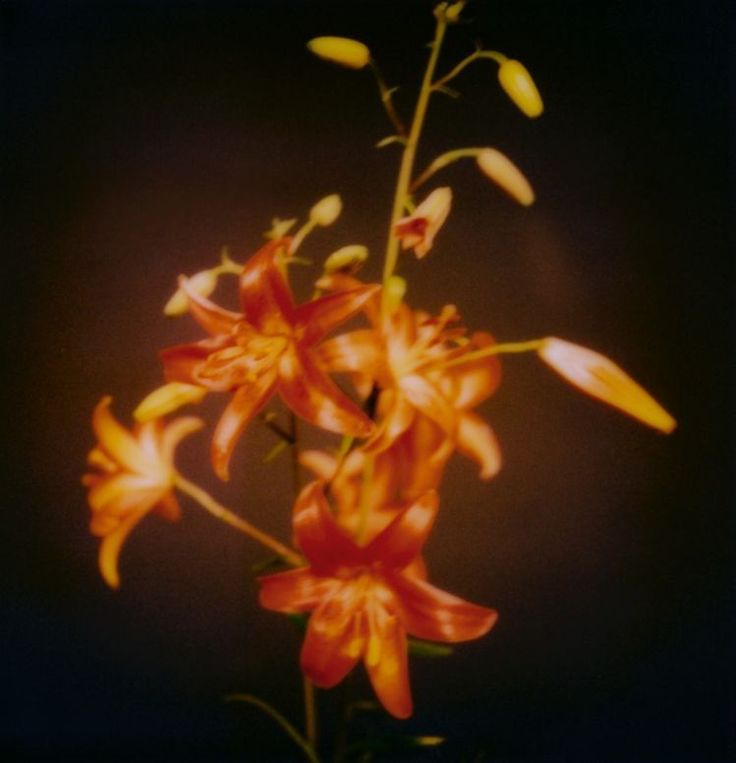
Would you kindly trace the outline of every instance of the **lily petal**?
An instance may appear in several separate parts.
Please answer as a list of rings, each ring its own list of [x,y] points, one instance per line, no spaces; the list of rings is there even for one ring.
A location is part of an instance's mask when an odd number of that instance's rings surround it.
[[[365,549],[366,559],[376,560],[393,569],[403,569],[419,554],[427,539],[437,514],[439,503],[437,492],[431,490],[422,495],[400,513]]]
[[[161,458],[167,463],[172,464],[173,460],[174,452],[179,443],[187,436],[201,429],[204,425],[204,421],[197,417],[181,417],[168,424],[162,433],[160,439],[160,450]]]
[[[316,350],[317,356],[322,366],[332,372],[338,373],[351,372],[366,372],[377,378],[382,375],[385,364],[381,343],[375,331],[368,329],[364,329],[345,333],[321,343]]]
[[[676,426],[675,419],[647,393],[644,389],[608,358],[589,349],[554,337],[546,338],[538,352],[539,357],[566,380],[588,394],[613,406],[644,423],[665,433],[671,433]]]
[[[334,579],[316,576],[309,568],[300,568],[267,576],[259,577],[258,581],[261,586],[259,597],[259,604],[267,609],[282,612],[290,613],[309,612],[316,608],[319,603],[332,594],[339,583]]]
[[[392,716],[402,719],[407,718],[412,714],[413,709],[408,670],[406,633],[398,618],[380,608],[369,620],[369,645],[365,655],[364,661],[373,689],[384,707]]]
[[[94,410],[92,420],[92,426],[102,448],[107,455],[130,471],[145,474],[150,470],[150,462],[139,446],[132,434],[120,424],[111,414],[109,408],[113,398],[105,396],[97,405]]]
[[[360,562],[363,556],[362,551],[337,523],[332,514],[323,492],[322,482],[316,481],[306,486],[301,492],[294,505],[293,520],[293,528],[297,544],[309,561],[312,569],[317,574],[331,574],[342,565],[353,565]]]
[[[159,353],[159,357],[163,364],[166,379],[171,382],[180,382],[200,386],[212,391],[230,391],[232,384],[231,380],[225,375],[221,377],[202,376],[201,372],[210,356],[219,350],[232,345],[230,337],[225,335],[191,343],[178,345],[163,349]]]
[[[355,665],[360,655],[359,651],[351,648],[351,643],[354,637],[355,603],[350,595],[349,586],[327,599],[315,610],[310,618],[301,654],[301,669],[318,687],[329,688],[340,682]]]
[[[211,455],[213,467],[218,476],[226,482],[229,478],[229,461],[235,445],[248,423],[268,401],[276,388],[277,378],[276,370],[272,369],[258,377],[254,382],[239,387],[222,414],[214,431],[211,448]]]
[[[243,268],[239,281],[240,302],[246,319],[261,330],[268,329],[272,331],[293,326],[295,318],[295,309],[290,289],[275,260],[276,255],[280,252],[288,252],[291,239],[284,237],[269,242],[247,261]]]
[[[373,422],[362,412],[358,406],[345,396],[307,353],[293,346],[282,354],[279,363],[279,391],[286,405],[298,415],[313,424],[333,432],[363,438],[369,436],[373,429]]]
[[[303,330],[301,342],[303,346],[309,346],[317,342],[327,333],[338,325],[357,313],[366,303],[369,299],[380,291],[380,285],[365,285],[349,291],[338,291],[303,304],[296,308],[295,319],[295,326]]]
[[[456,410],[453,406],[437,388],[424,377],[418,374],[408,374],[401,377],[399,381],[401,390],[412,405],[438,424],[448,435],[452,435],[456,429],[458,416]]]
[[[489,425],[474,413],[462,412],[458,418],[457,441],[458,450],[478,463],[481,468],[480,478],[486,480],[490,479],[498,473],[501,467],[501,456],[500,447],[496,437]]]
[[[475,605],[439,589],[424,581],[406,574],[398,573],[389,575],[390,585],[396,590],[403,610],[405,625],[409,634],[424,639],[447,642],[458,642],[475,639],[487,633],[494,626],[498,616],[495,610]]]
[[[146,515],[148,508],[129,514],[119,525],[116,529],[106,535],[101,542],[98,559],[99,570],[104,580],[111,588],[116,589],[120,587],[120,579],[118,569],[118,561],[121,548],[128,536],[141,519]]]
[[[200,326],[208,333],[213,336],[230,333],[237,323],[242,318],[239,314],[220,307],[205,297],[201,296],[192,286],[186,276],[179,276],[179,287],[187,296],[190,312]]]
[[[144,508],[148,510],[159,500],[166,488],[154,483],[147,477],[136,474],[123,472],[103,478],[89,490],[88,502],[93,512],[108,511],[117,514],[121,514],[134,508]]]

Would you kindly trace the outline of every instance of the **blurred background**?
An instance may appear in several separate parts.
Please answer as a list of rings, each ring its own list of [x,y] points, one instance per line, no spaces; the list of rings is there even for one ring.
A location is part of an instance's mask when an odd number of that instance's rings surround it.
[[[476,0],[463,13],[470,22],[451,29],[438,71],[447,71],[479,41],[527,64],[544,96],[546,112],[529,121],[499,91],[494,64],[475,63],[453,83],[463,97],[433,99],[418,165],[455,146],[496,145],[526,171],[539,199],[529,210],[515,206],[467,162],[436,178],[455,190],[454,210],[425,261],[402,260],[412,305],[432,310],[454,302],[470,328],[489,330],[504,342],[554,335],[597,349],[629,371],[679,420],[678,430],[666,438],[575,392],[530,356],[508,357],[500,390],[481,410],[497,431],[505,461],[502,473],[487,485],[465,459],[453,461],[443,486],[441,515],[426,551],[432,582],[501,613],[495,631],[444,660],[412,660],[415,717],[406,722],[368,718],[370,729],[447,736],[429,759],[453,761],[721,761],[734,756],[733,263],[729,248],[729,20],[725,2]],[[338,191],[346,207],[336,226],[312,235],[302,252],[317,261],[341,244],[364,243],[373,253],[366,277],[378,278],[398,157],[397,147],[373,148],[390,130],[369,73],[340,70],[308,55],[304,43],[322,33],[355,37],[368,44],[408,119],[433,30],[432,2],[168,0],[3,0],[0,4],[5,238],[2,279],[5,320],[3,562],[2,594],[3,680],[0,745],[7,760],[299,760],[299,754],[267,716],[221,701],[228,692],[256,693],[296,721],[300,720],[299,635],[284,617],[258,609],[251,566],[265,557],[254,545],[189,503],[178,525],[150,517],[134,532],[121,557],[121,591],[110,592],[99,578],[81,474],[93,440],[88,419],[95,403],[108,392],[121,419],[161,380],[157,349],[201,336],[191,319],[168,320],[160,313],[179,275],[214,265],[224,244],[241,260],[257,248],[273,216],[304,218],[315,200]],[[231,484],[218,484],[206,460],[207,434],[192,437],[180,451],[180,468],[228,504],[284,539],[289,537],[287,463],[259,463],[275,438],[254,424],[236,450]],[[360,668],[349,687],[318,694],[326,736],[333,732],[344,693],[370,694]],[[214,395],[202,410],[212,423],[226,403]],[[306,298],[310,273],[303,271],[299,293]]]

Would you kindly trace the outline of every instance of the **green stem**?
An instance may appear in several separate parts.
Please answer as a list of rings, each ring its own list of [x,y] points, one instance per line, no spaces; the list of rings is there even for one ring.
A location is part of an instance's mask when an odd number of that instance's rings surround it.
[[[477,50],[468,56],[456,65],[448,74],[434,82],[431,86],[432,90],[439,90],[463,71],[468,66],[476,60],[485,59],[490,59],[501,65],[508,59],[505,55],[497,51],[489,51]]]
[[[386,286],[395,269],[399,251],[399,240],[394,233],[395,224],[403,215],[416,153],[431,93],[431,85],[447,25],[443,14],[438,14],[434,39],[431,45],[431,51],[420,90],[409,134],[403,152],[396,185],[389,227],[383,274],[383,285]],[[382,316],[388,313],[388,298],[387,289],[383,289],[381,307]]]
[[[515,354],[539,350],[544,345],[545,339],[538,339],[521,342],[496,344],[458,357],[443,364],[443,368],[461,365],[486,357],[499,354]]]
[[[485,148],[481,147],[469,147],[465,148],[452,150],[438,156],[411,184],[410,190],[413,191],[419,187],[438,171],[452,163],[464,158],[475,158]]]
[[[193,499],[212,515],[243,533],[273,551],[286,562],[293,567],[303,566],[304,561],[298,554],[274,538],[219,503],[200,487],[186,479],[181,474],[176,474],[174,480],[176,488]]]

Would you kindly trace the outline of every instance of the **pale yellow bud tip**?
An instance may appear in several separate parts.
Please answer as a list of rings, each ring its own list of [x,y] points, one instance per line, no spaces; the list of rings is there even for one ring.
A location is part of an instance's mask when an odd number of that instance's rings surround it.
[[[523,64],[513,59],[507,59],[500,66],[498,72],[498,78],[502,87],[509,97],[526,116],[533,118],[540,116],[544,108],[540,94],[530,74]]]
[[[335,222],[342,210],[342,204],[340,196],[336,194],[332,194],[322,199],[311,208],[309,215],[310,221],[314,224],[323,227],[328,226]]]
[[[323,59],[348,68],[361,69],[367,65],[370,59],[370,52],[367,46],[360,42],[349,38],[330,36],[315,37],[307,43],[307,48],[314,54]]]
[[[389,279],[384,288],[386,302],[389,312],[394,312],[402,302],[407,288],[407,284],[404,278],[393,274]]]
[[[188,284],[191,289],[202,297],[207,297],[215,290],[217,283],[217,274],[212,270],[207,270],[197,273],[188,280]],[[180,287],[172,296],[164,307],[164,314],[173,317],[185,314],[188,310],[188,299],[185,293]]]
[[[327,275],[338,272],[354,274],[368,258],[368,249],[362,245],[347,245],[331,253],[324,262],[324,271]]]
[[[531,205],[535,198],[534,191],[523,173],[501,152],[492,148],[487,148],[480,152],[476,159],[478,167],[485,175],[518,202],[525,206]]]
[[[675,419],[639,385],[619,367],[606,357],[589,349],[551,336],[544,340],[538,351],[539,357],[570,383],[592,396],[622,411],[644,423],[664,433],[671,433],[676,427]]]
[[[207,392],[205,388],[181,382],[171,382],[156,389],[143,399],[133,413],[135,420],[141,423],[162,417],[177,410],[186,404],[197,403],[203,399]]]

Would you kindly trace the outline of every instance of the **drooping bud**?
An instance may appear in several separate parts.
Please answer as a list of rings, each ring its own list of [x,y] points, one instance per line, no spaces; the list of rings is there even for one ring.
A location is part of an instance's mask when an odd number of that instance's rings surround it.
[[[534,191],[526,178],[513,162],[501,152],[492,148],[486,148],[479,153],[476,159],[478,167],[485,175],[518,202],[526,207],[532,204],[535,198]]]
[[[310,40],[307,44],[307,48],[314,54],[323,59],[348,68],[361,69],[367,65],[370,59],[370,51],[366,45],[354,39],[332,36],[322,36]]]
[[[210,269],[199,272],[187,280],[191,289],[201,296],[208,297],[216,288],[218,276],[214,269]],[[180,287],[168,301],[163,310],[165,315],[173,317],[185,314],[188,310],[188,300],[186,295]]]
[[[525,115],[531,118],[535,118],[541,115],[544,107],[540,94],[530,74],[523,64],[516,60],[507,59],[499,66],[498,77],[500,84],[509,97]]]
[[[431,248],[436,234],[448,216],[452,200],[452,191],[448,186],[435,189],[415,210],[414,213],[397,221],[394,227],[394,233],[401,241],[403,250],[413,248],[417,258],[423,258]]]
[[[323,268],[325,274],[342,273],[346,273],[351,274],[357,272],[368,257],[368,248],[362,245],[347,245],[331,253],[325,261]]]
[[[141,401],[133,413],[135,420],[141,423],[163,417],[177,410],[186,404],[197,403],[203,399],[207,392],[205,388],[181,382],[170,382],[154,390]]]
[[[342,209],[341,197],[337,194],[332,194],[323,198],[312,207],[309,213],[309,220],[315,225],[325,227],[333,224],[340,214]]]
[[[538,351],[539,357],[566,380],[588,394],[624,412],[642,422],[664,433],[670,433],[675,429],[676,423],[672,416],[649,395],[644,389],[608,358],[587,348],[553,337],[544,340]]]

